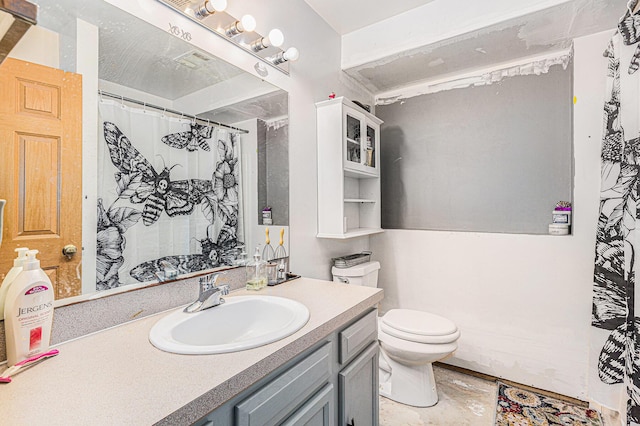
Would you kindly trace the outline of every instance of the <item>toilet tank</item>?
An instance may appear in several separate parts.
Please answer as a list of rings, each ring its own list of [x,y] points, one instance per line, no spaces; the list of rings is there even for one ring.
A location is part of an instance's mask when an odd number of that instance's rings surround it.
[[[377,287],[378,273],[380,267],[380,263],[376,261],[373,261],[346,268],[340,268],[332,267],[333,281],[357,285],[372,287]]]

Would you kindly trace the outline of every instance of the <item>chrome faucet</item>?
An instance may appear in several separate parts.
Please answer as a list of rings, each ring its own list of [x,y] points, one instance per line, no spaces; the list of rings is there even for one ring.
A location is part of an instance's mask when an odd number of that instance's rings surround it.
[[[201,277],[199,280],[199,296],[197,300],[185,308],[183,312],[190,313],[198,312],[213,307],[218,306],[226,301],[221,296],[227,295],[229,292],[229,285],[215,285],[220,275],[227,274],[224,272],[220,272]]]

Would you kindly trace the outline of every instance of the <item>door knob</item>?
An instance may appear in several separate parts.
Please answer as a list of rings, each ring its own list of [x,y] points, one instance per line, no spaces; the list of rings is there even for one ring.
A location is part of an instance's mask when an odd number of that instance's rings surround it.
[[[69,244],[64,246],[62,250],[62,254],[68,258],[70,260],[77,252],[77,248],[75,245]]]

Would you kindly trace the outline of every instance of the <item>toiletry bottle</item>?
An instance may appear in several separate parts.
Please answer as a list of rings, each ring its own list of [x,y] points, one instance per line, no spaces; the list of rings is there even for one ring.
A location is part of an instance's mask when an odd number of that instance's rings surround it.
[[[260,256],[259,247],[256,248],[253,258],[247,265],[245,269],[246,273],[246,290],[259,290],[267,286],[266,267],[266,262],[262,261]]]
[[[9,288],[5,303],[4,321],[6,336],[7,365],[12,366],[18,362],[33,356],[48,351],[53,317],[53,305],[54,297],[52,285],[47,275],[40,267],[40,262],[36,258],[37,250],[28,250],[27,258],[23,263],[23,269],[17,276]]]
[[[13,267],[9,271],[2,282],[2,284],[0,287],[0,319],[4,319],[4,309],[6,297],[10,286],[17,276],[23,269],[23,263],[26,259],[26,254],[29,249],[25,247],[20,248],[16,248],[15,250],[18,254],[17,258],[14,261]]]

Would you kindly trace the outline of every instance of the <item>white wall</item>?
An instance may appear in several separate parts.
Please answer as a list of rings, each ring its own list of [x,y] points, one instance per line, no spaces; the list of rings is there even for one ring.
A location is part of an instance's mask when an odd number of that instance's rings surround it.
[[[591,307],[592,276],[599,193],[599,159],[606,66],[602,53],[612,32],[610,31],[575,40],[574,91],[577,101],[574,110],[574,157],[575,163],[573,236],[540,236],[458,232],[393,230],[371,237],[371,248],[376,259],[381,261],[380,282],[385,291],[382,311],[397,307],[419,309],[437,313],[453,320],[462,331],[457,352],[447,362],[455,365],[586,400],[587,394],[588,348]]]

